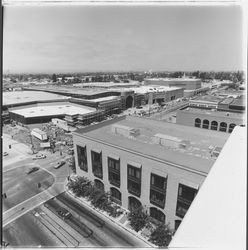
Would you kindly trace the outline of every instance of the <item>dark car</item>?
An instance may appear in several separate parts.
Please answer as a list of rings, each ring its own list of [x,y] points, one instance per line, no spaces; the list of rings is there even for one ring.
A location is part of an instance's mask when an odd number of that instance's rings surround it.
[[[57,208],[57,212],[60,217],[64,219],[69,219],[72,215],[67,209],[63,208],[59,208],[58,210]]]
[[[65,163],[65,161],[61,161],[55,164],[57,165],[54,165],[54,168],[57,169],[64,165]]]
[[[26,172],[26,174],[30,174],[39,170],[39,167],[33,167],[29,168]]]

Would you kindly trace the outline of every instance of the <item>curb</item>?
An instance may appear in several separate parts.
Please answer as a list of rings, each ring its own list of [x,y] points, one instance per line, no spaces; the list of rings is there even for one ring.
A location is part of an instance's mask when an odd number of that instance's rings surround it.
[[[129,229],[119,222],[114,220],[110,217],[106,215],[100,211],[91,207],[90,205],[85,202],[75,195],[70,191],[69,190],[67,186],[67,182],[65,183],[65,187],[64,189],[66,192],[68,194],[81,202],[91,210],[95,212],[100,214],[100,215],[105,217],[107,219],[114,223],[123,229],[127,231],[132,234],[133,234],[138,238],[143,241],[150,246],[154,248],[158,248],[158,247],[154,245],[141,236],[136,232],[133,230],[131,230]]]

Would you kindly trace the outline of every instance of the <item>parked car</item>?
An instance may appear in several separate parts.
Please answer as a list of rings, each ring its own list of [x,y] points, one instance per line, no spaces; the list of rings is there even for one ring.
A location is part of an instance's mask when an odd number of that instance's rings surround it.
[[[9,153],[5,152],[4,151],[3,156],[7,156],[8,154]]]
[[[54,164],[54,168],[57,169],[64,165],[65,163],[65,161],[59,161],[58,164],[57,162],[55,166]]]
[[[42,159],[46,158],[46,155],[42,154],[38,154],[36,155],[32,158],[33,160]]]
[[[64,219],[69,219],[72,215],[67,209],[60,207],[61,208],[57,209],[57,212],[60,217]]]
[[[26,172],[26,174],[30,174],[39,170],[39,167],[33,167],[29,168]]]

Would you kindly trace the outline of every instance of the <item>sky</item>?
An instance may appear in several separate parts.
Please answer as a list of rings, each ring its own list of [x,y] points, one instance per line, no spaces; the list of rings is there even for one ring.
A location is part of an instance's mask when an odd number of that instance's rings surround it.
[[[243,25],[243,9],[238,5],[224,6],[135,6],[120,5],[118,6],[9,6],[4,8],[3,39],[3,73],[55,73],[101,71],[175,71],[212,70],[216,71],[237,70],[243,69],[243,58],[244,50],[242,46],[244,42]]]

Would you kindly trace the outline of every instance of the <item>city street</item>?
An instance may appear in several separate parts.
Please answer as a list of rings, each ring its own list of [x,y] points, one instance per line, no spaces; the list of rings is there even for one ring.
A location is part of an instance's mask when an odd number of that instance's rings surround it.
[[[67,163],[56,170],[54,166],[57,162],[68,157],[67,155],[53,154],[45,151],[46,159],[33,160],[31,155],[24,149],[17,151],[12,147],[8,152],[8,157],[16,155],[12,160],[7,158],[3,167],[3,192],[7,196],[2,198],[3,206],[3,240],[9,243],[10,246],[20,246],[24,247],[31,246],[35,247],[39,246],[54,247],[74,247],[78,246],[91,247],[150,247],[145,242],[135,237],[130,233],[114,223],[102,217],[95,212],[84,206],[73,197],[65,192],[64,186],[66,179],[71,173]],[[64,220],[58,216],[57,211],[61,207],[65,208],[73,215],[70,219]],[[28,174],[25,172],[31,167],[39,167],[39,170]],[[15,141],[9,138],[8,142],[15,146]],[[5,151],[7,149],[5,140]]]
[[[63,193],[41,205],[4,227],[3,232],[3,237],[4,241],[9,242],[11,246],[61,246],[74,247],[78,246],[93,247],[150,247],[141,240],[135,237],[130,233],[111,222],[103,218],[98,217],[91,211],[66,193]],[[58,215],[56,210],[61,207],[65,208],[73,215],[68,219],[62,220]]]

